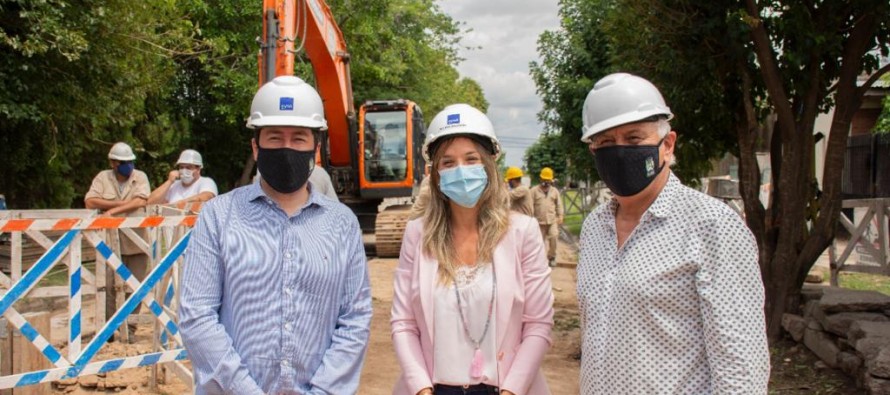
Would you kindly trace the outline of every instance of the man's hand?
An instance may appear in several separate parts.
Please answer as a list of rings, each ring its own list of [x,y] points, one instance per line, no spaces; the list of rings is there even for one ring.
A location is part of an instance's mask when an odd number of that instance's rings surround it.
[[[432,388],[427,387],[419,391],[416,395],[432,395],[434,394]]]
[[[167,181],[171,182],[171,183],[176,181],[179,177],[180,175],[178,170],[172,170],[168,173],[168,177]]]
[[[146,199],[144,198],[136,197],[125,201],[121,204],[104,212],[109,216],[113,216],[119,214],[125,214],[145,206],[146,204]]]
[[[516,395],[510,391],[506,390],[501,390],[500,393],[500,395]]]

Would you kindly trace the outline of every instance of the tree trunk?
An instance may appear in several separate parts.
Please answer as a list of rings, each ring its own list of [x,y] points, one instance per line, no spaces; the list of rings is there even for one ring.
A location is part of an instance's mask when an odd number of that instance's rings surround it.
[[[836,106],[827,146],[822,196],[818,197],[813,184],[813,127],[818,111],[818,104],[826,94],[821,83],[824,74],[820,67],[820,53],[813,53],[804,71],[809,83],[805,91],[786,88],[773,43],[760,17],[761,12],[756,0],[745,0],[745,6],[750,18],[750,33],[760,72],[768,94],[769,102],[777,118],[771,149],[773,180],[772,203],[764,216],[754,203],[746,201],[746,214],[751,215],[748,221],[755,235],[763,233],[758,239],[761,266],[767,299],[766,308],[768,335],[770,341],[778,340],[782,335],[781,320],[784,313],[799,310],[800,293],[805,277],[819,256],[831,242],[837,225],[837,217],[840,210],[840,175],[843,168],[843,153],[853,113],[858,109],[867,86],[856,88],[856,78],[863,69],[863,57],[870,45],[876,31],[875,15],[868,14],[857,20],[845,43],[835,97]],[[747,199],[753,199],[753,187],[744,185],[754,180],[749,173],[751,150],[740,129],[740,147],[749,158],[740,164],[742,189]]]
[[[767,322],[767,335],[771,345],[782,338],[782,328],[781,326],[782,316],[787,312],[795,312],[799,311],[801,285],[782,277],[772,276],[767,280],[768,282],[764,284],[766,292],[766,302],[765,314]]]

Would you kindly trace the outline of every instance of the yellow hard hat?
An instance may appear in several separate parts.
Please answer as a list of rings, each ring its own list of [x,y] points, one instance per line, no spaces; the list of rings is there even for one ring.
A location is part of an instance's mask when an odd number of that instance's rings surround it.
[[[540,175],[540,179],[544,181],[552,181],[554,176],[553,170],[549,167],[545,167],[541,170]]]
[[[505,177],[505,181],[509,181],[509,180],[517,178],[522,178],[523,174],[522,170],[517,167],[509,167],[506,171]]]

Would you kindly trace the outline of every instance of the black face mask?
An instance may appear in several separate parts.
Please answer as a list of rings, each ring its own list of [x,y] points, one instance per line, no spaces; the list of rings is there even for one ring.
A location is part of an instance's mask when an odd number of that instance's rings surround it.
[[[315,165],[315,150],[299,151],[287,148],[266,149],[258,146],[257,167],[263,180],[276,191],[282,193],[293,193],[305,185]]]
[[[657,176],[664,169],[664,164],[659,162],[659,148],[663,139],[656,145],[619,145],[604,147],[593,150],[594,157],[598,172],[603,181],[616,196],[632,196],[639,193],[652,183]]]

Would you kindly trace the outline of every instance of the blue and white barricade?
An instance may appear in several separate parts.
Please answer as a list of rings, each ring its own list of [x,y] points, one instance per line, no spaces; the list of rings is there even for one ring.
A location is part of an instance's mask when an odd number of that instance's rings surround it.
[[[191,374],[178,362],[187,358],[176,321],[175,308],[179,264],[190,237],[190,230],[197,218],[193,215],[177,215],[133,217],[94,217],[94,212],[86,210],[38,210],[32,211],[0,211],[0,234],[9,233],[12,247],[10,276],[0,273],[0,313],[55,367],[39,371],[20,372],[0,377],[0,389],[13,388],[40,383],[131,368],[166,364],[191,387]],[[67,351],[64,356],[52,343],[50,333],[40,333],[13,307],[17,301],[35,294],[40,297],[65,295],[68,299],[68,322]],[[126,339],[126,320],[142,303],[155,322],[154,349],[151,353],[124,358],[97,361],[100,350],[119,328]],[[118,232],[129,239],[152,259],[151,269],[142,282],[136,279],[116,252]],[[115,285],[105,283],[105,270],[111,270],[131,295],[123,301],[123,292],[118,292],[120,301],[115,312],[105,321],[105,290]],[[83,297],[86,290],[96,298],[96,323],[104,322],[87,344],[83,346]],[[24,234],[46,250],[26,271],[22,272],[21,245]],[[36,288],[39,282],[60,262],[67,266],[68,287]],[[95,274],[83,266],[81,253],[83,240],[97,252]],[[148,236],[146,241],[136,233],[136,229],[144,229]],[[43,232],[63,233],[54,241]]]

